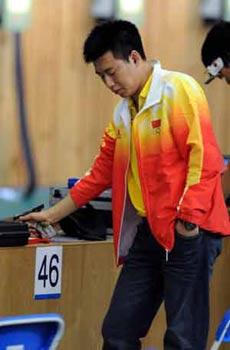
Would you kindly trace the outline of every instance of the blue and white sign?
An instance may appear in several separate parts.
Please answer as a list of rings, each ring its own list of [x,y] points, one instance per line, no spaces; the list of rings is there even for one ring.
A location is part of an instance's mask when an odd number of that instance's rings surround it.
[[[50,299],[59,298],[61,295],[62,268],[62,262],[63,246],[51,246],[49,247],[37,247],[36,252],[35,274],[34,291],[34,299]]]

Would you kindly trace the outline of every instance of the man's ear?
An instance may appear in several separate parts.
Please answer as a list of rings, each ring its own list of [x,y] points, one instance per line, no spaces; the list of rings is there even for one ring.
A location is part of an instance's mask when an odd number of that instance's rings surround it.
[[[132,62],[137,65],[139,64],[141,60],[141,56],[136,50],[132,50],[129,57],[129,61]]]

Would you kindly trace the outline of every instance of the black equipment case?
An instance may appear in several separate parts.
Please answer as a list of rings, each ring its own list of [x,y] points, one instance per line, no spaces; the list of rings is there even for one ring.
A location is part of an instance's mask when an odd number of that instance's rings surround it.
[[[26,223],[10,221],[0,221],[0,247],[19,246],[25,245],[28,243],[29,233],[28,225]]]

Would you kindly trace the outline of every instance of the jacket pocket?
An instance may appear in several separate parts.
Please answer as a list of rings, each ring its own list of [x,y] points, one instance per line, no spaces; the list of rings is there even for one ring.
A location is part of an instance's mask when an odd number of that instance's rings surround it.
[[[176,230],[175,231],[175,237],[178,237],[176,238],[184,240],[188,241],[195,240],[201,236],[202,232],[200,229],[199,229],[197,233],[191,236],[186,236],[180,233]]]

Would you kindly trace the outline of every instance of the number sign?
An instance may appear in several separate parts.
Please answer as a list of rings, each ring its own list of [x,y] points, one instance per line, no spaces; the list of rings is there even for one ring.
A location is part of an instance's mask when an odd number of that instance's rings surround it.
[[[40,299],[59,298],[61,294],[61,288],[62,266],[62,254],[63,248],[60,246],[53,246],[49,247],[38,247],[36,250],[35,278],[34,293],[34,299]]]

